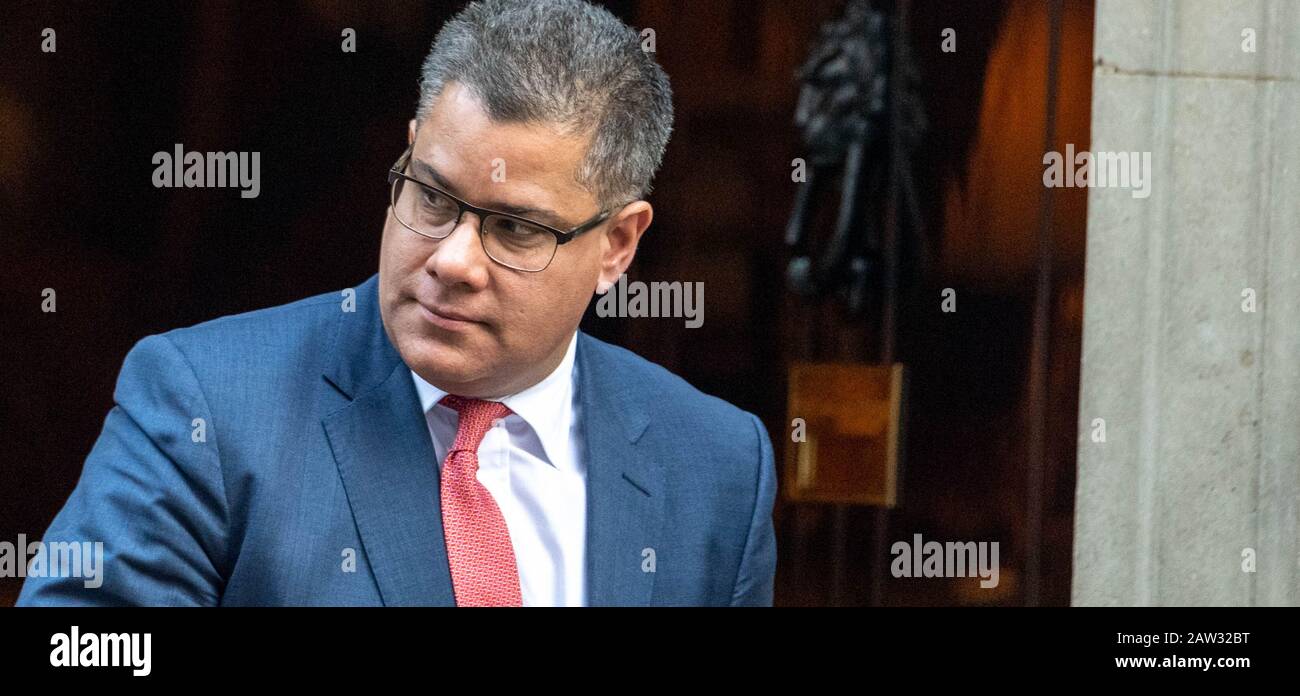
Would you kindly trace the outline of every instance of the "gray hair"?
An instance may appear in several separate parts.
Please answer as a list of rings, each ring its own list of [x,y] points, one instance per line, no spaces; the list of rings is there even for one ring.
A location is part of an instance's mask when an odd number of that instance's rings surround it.
[[[593,194],[603,209],[643,197],[651,191],[651,181],[661,162],[673,124],[672,96],[668,77],[652,56],[641,48],[640,35],[606,10],[581,0],[480,0],[470,4],[443,25],[422,67],[416,122],[423,123],[444,86],[453,81],[467,88],[482,102],[489,117],[496,122],[544,123],[564,134],[590,136],[590,146],[575,178],[578,184]]]

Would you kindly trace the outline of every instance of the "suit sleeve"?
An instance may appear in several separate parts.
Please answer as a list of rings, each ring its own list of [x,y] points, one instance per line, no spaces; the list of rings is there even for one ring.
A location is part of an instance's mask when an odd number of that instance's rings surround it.
[[[755,499],[747,538],[733,592],[731,606],[772,606],[777,555],[773,515],[776,491],[776,474],[772,445],[766,429],[755,415],[749,414],[757,433],[757,482]]]
[[[136,344],[125,359],[114,393],[115,405],[107,415],[102,432],[85,462],[78,484],[42,538],[44,542],[102,543],[103,553],[98,577],[69,573],[27,578],[18,599],[18,606],[65,605],[129,606],[215,605],[219,602],[224,581],[220,570],[224,565],[228,514],[215,429],[209,406],[190,363],[167,336],[150,336]]]

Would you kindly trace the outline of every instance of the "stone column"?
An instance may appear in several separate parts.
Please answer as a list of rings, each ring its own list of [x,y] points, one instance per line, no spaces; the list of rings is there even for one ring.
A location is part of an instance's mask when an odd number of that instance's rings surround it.
[[[1074,605],[1300,605],[1300,186],[1300,3],[1293,0],[1096,0],[1091,151],[1151,152],[1150,195],[1139,199],[1128,189],[1094,187],[1089,191],[1073,586]]]

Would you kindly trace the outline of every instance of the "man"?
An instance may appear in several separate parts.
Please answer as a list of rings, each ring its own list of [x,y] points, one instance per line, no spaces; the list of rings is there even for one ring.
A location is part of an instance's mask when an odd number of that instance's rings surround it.
[[[629,266],[653,212],[645,197],[671,131],[672,109],[668,77],[640,46],[638,34],[605,11],[578,0],[487,0],[468,6],[442,28],[424,65],[417,116],[408,126],[408,148],[394,164],[378,274],[355,288],[145,338],[125,358],[112,410],[72,495],[44,539],[104,542],[102,585],[91,589],[77,577],[29,577],[18,604],[191,605],[771,605],[776,550],[772,520],[776,477],[769,435],[756,417],[697,391],[660,367],[576,331],[593,293],[607,292]]]

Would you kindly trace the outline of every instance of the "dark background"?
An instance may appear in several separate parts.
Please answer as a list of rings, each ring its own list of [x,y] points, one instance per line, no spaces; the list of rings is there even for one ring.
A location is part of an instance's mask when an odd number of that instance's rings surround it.
[[[375,272],[387,192],[384,174],[405,145],[406,122],[414,113],[419,66],[438,28],[462,3],[398,2],[380,4],[306,1],[290,3],[17,3],[0,22],[0,283],[4,355],[0,401],[0,540],[38,539],[71,490],[109,409],[118,368],[131,345],[148,334],[355,285]],[[1002,583],[996,591],[974,591],[975,580],[888,580],[876,601],[887,605],[1069,603],[1086,195],[1079,189],[1056,189],[1050,226],[1054,246],[1046,363],[1048,370],[1040,536],[1030,531],[1029,359],[1046,106],[1048,14],[1045,0],[913,0],[908,18],[931,128],[914,163],[930,235],[911,262],[900,297],[897,355],[911,375],[902,504],[888,514],[887,539],[1000,540]],[[805,303],[785,291],[783,231],[794,197],[789,160],[802,154],[793,116],[797,70],[821,22],[839,15],[841,0],[618,1],[602,3],[633,26],[655,29],[658,59],[673,80],[677,124],[651,200],[656,212],[629,279],[707,281],[704,327],[686,330],[681,319],[602,320],[589,311],[582,328],[666,366],[697,386],[762,416],[781,456],[790,434],[785,412],[787,365],[794,360],[869,360],[875,336],[867,323],[846,318],[837,302]],[[778,549],[777,605],[866,604],[876,557],[868,542],[878,518],[869,508],[847,510],[839,591],[833,591],[832,508],[778,501]],[[1065,0],[1054,148],[1088,148],[1092,0]],[[243,200],[236,189],[155,189],[152,155],[180,143],[188,150],[261,152],[261,195]],[[16,600],[20,581],[0,578],[0,607]],[[1040,554],[1042,573],[1026,581],[1020,571],[1030,553]],[[44,26],[57,30],[57,54],[39,51]],[[957,291],[958,312],[940,313],[941,289]],[[57,313],[40,312],[43,288],[57,290]],[[339,50],[345,26],[357,30],[357,53]],[[939,52],[944,27],[957,31],[958,51]]]

